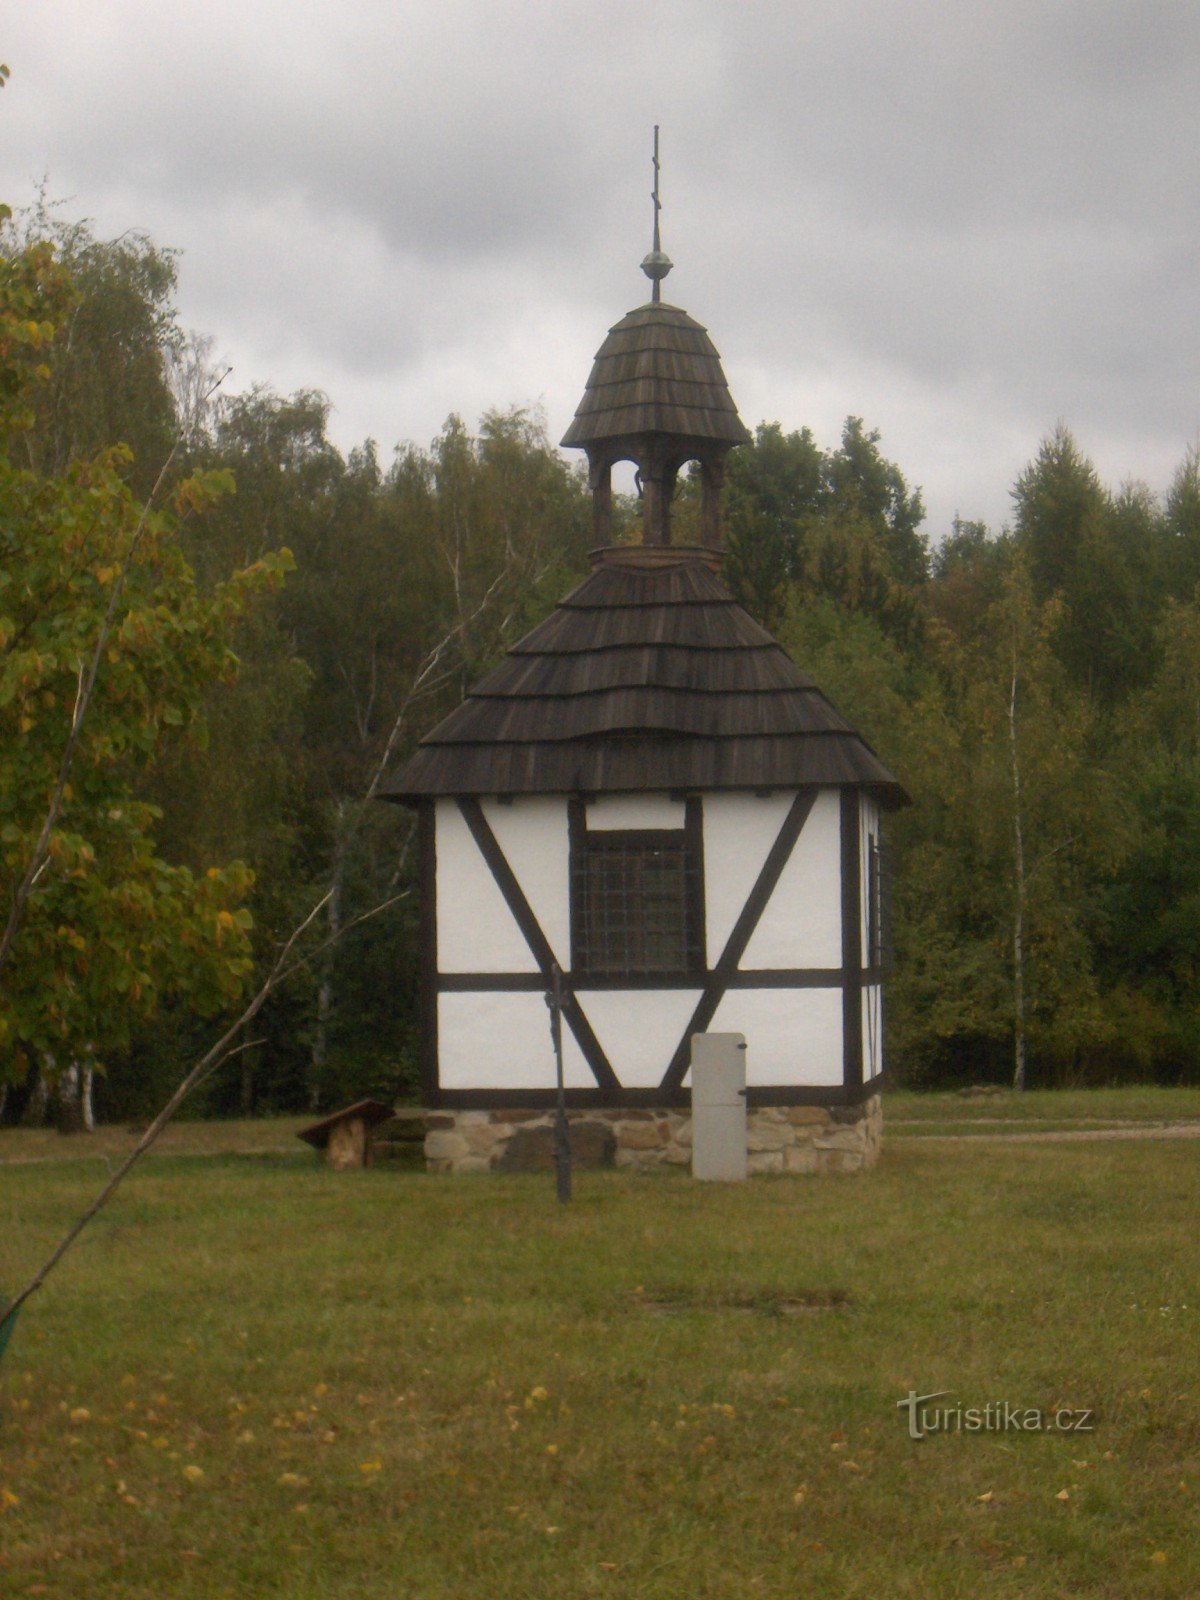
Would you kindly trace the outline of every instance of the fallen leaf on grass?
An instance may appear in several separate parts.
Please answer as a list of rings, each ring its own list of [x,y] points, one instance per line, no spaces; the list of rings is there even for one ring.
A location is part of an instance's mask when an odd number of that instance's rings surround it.
[[[1156,1550],[1150,1557],[1151,1562],[1155,1564],[1165,1564],[1167,1560],[1166,1552],[1162,1550]]]
[[[19,1496],[6,1488],[0,1488],[0,1514],[7,1510],[20,1504]]]
[[[193,1464],[189,1464],[182,1469],[182,1474],[190,1483],[197,1484],[204,1480],[205,1475],[203,1469],[197,1465]]]
[[[383,1463],[381,1459],[378,1458],[360,1463],[359,1468],[360,1472],[366,1475],[374,1474],[382,1470]]]
[[[990,1503],[994,1498],[994,1491],[990,1489],[976,1497],[979,1502],[986,1503]]]
[[[1070,1491],[1064,1488],[1055,1495],[1055,1498],[1060,1501],[1066,1501],[1070,1499]]]
[[[77,1426],[90,1421],[90,1412],[87,1408],[79,1407],[72,1410],[69,1415],[69,1420]]]

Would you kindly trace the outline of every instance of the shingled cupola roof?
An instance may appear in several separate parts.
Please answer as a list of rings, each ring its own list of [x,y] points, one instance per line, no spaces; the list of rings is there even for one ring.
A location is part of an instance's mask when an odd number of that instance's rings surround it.
[[[630,312],[613,326],[597,354],[582,400],[561,443],[565,447],[593,447],[606,442],[656,434],[676,435],[694,441],[723,442],[727,447],[750,441],[751,435],[739,417],[716,351],[705,328],[677,306],[651,302]]]
[[[382,789],[388,797],[410,801],[438,795],[628,792],[792,788],[810,784],[865,786],[875,791],[885,806],[907,803],[901,786],[811,680],[735,600],[698,549],[651,550],[634,546],[597,553],[598,568],[471,690],[463,704],[427,736],[402,772]]]
[[[656,129],[654,247],[641,266],[653,283],[653,299],[614,325],[597,356],[585,393],[563,443],[587,450],[593,499],[594,571],[471,692],[462,705],[426,736],[406,767],[380,789],[387,798],[413,802],[439,795],[498,795],[792,788],[810,785],[866,786],[890,807],[908,802],[902,787],[808,677],[738,603],[720,578],[720,497],[727,451],[750,438],[736,411],[717,353],[703,327],[679,308],[661,303],[658,287],[671,267],[660,242]],[[643,544],[612,544],[611,467],[624,458],[636,463],[643,506]],[[678,472],[691,460],[701,466],[700,546],[671,546],[670,511]]]

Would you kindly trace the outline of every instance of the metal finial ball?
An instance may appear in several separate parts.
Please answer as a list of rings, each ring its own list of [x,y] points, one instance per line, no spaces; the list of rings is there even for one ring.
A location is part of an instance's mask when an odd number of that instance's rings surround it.
[[[661,281],[672,270],[673,264],[669,257],[661,250],[655,250],[646,255],[641,264],[641,269],[647,277],[656,282]]]

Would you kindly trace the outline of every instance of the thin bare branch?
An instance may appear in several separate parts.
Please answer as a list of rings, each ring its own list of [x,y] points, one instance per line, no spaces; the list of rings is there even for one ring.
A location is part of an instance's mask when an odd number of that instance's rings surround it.
[[[250,1046],[245,1043],[235,1046],[232,1041],[247,1027],[276,988],[355,927],[409,897],[409,889],[393,895],[345,923],[300,959],[290,960],[293,949],[334,895],[332,885],[288,936],[268,976],[242,1013],[187,1073],[134,1148],[30,1280],[0,1313],[0,1325],[15,1313],[41,1285],[136,1164],[152,1146],[189,1094],[231,1057]],[[450,644],[483,612],[505,575],[499,572],[473,611],[459,619],[455,626],[428,652],[400,706],[384,750],[372,776],[363,801],[374,799],[400,736],[409,707],[434,676]],[[68,753],[73,753],[75,733],[86,711],[103,643],[97,649]],[[66,760],[51,814],[56,817],[70,760]],[[107,627],[116,605],[113,599],[103,627]],[[36,868],[39,874],[48,858],[44,856]],[[146,511],[134,537],[139,537]],[[29,873],[30,887],[37,874]],[[411,829],[404,850],[411,841]]]
[[[152,1146],[188,1095],[207,1074],[247,1045],[234,1046],[233,1041],[255,1016],[280,981],[291,951],[328,901],[328,892],[314,906],[285,942],[268,977],[239,1017],[189,1071],[134,1148],[25,1286],[9,1303],[0,1316],[0,1324],[7,1320],[41,1285],[89,1223],[102,1208],[126,1176]]]
[[[411,706],[437,668],[450,645],[485,609],[506,575],[501,569],[473,611],[459,620],[428,653],[413,680],[399,707],[383,751],[371,778],[364,798],[368,801],[375,798],[384,775],[390,764]]]
[[[279,974],[276,984],[281,984],[297,972],[310,965],[315,958],[341,941],[352,928],[375,917],[396,904],[410,898],[411,890],[405,890],[378,903],[364,912],[358,914],[342,925],[304,955],[296,960]]]

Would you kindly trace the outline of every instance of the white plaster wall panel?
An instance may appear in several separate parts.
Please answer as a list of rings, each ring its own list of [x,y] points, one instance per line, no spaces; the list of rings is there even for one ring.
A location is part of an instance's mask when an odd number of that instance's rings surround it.
[[[743,970],[759,968],[832,968],[841,966],[840,807],[839,792],[829,788],[818,795],[740,964]]]
[[[786,793],[763,797],[741,794],[707,795],[703,801],[703,824],[707,953],[710,966],[716,964],[785,819],[794,796]]]
[[[703,991],[698,988],[689,990],[579,991],[579,1001],[620,1083],[626,1088],[658,1088]]]
[[[831,1086],[843,1083],[842,998],[840,989],[728,990],[709,1026],[712,1032],[743,1032],[747,1042],[747,1083],[752,1086]]]
[[[650,794],[634,796],[606,796],[587,803],[586,810],[586,825],[589,830],[603,831],[631,829],[681,829],[685,826],[686,810],[684,801],[673,800],[667,796]]]
[[[537,964],[455,802],[436,802],[437,950],[440,972],[536,972]]]
[[[483,812],[563,971],[570,968],[569,877],[569,847],[567,806],[565,800],[555,797],[528,797],[506,805],[490,799],[482,802]]]
[[[549,1012],[541,992],[511,993],[444,993],[438,996],[439,1085],[446,1089],[554,1089],[556,1081],[555,1063],[549,1023]],[[563,1032],[564,1078],[567,1088],[596,1088],[596,1081],[564,1019]]]
[[[862,992],[863,1080],[879,1075],[882,1070],[882,992],[879,985],[866,985]]]
[[[866,966],[869,947],[868,934],[868,893],[870,852],[872,840],[879,842],[879,808],[873,797],[860,790],[860,918],[863,962]]]

